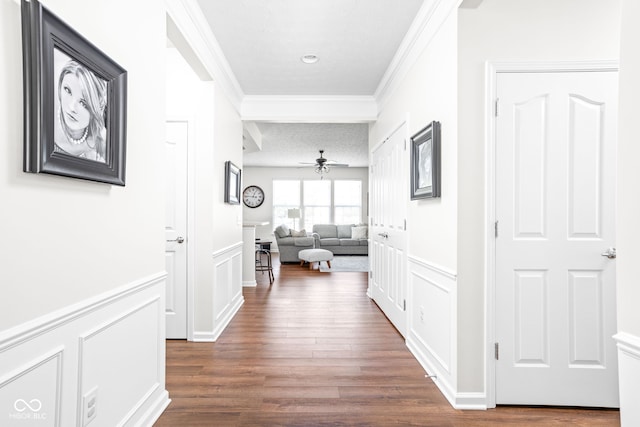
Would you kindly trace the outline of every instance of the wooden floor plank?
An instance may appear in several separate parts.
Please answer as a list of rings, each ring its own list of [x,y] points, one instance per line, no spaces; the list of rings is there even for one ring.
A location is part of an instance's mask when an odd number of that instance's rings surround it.
[[[271,286],[266,276],[257,275],[258,287],[243,289],[245,303],[216,343],[195,343],[176,340],[167,340],[167,386],[172,402],[155,426],[388,426],[392,425],[453,427],[464,426],[620,426],[619,411],[596,409],[533,407],[501,407],[485,411],[464,411],[454,410],[406,347],[405,342],[374,303],[366,295],[367,273],[324,273],[296,265],[280,265],[276,257],[274,264],[275,281]]]

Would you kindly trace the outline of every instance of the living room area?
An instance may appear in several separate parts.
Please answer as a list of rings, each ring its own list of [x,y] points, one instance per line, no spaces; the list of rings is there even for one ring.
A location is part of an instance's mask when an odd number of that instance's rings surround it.
[[[315,248],[330,251],[332,256],[331,266],[341,271],[368,271],[368,216],[367,205],[369,184],[367,124],[334,124],[330,125],[312,124],[279,124],[283,130],[279,133],[281,140],[272,142],[268,138],[268,132],[264,132],[262,141],[264,152],[243,154],[244,166],[242,173],[242,190],[249,188],[260,192],[261,202],[255,207],[243,202],[243,223],[262,224],[255,227],[255,242],[268,242],[269,250],[275,255],[274,264],[299,264],[298,251]],[[295,154],[290,154],[288,166],[284,166],[282,153],[276,161],[270,161],[267,146],[279,151],[279,145],[287,144],[282,138],[296,139],[296,132],[303,128],[321,139],[338,129],[353,139],[355,134],[359,140],[349,145],[349,151],[339,149],[340,144],[320,146],[321,141],[297,145]],[[314,165],[301,164],[300,159],[312,160],[318,156],[318,150],[326,148],[325,158],[350,166],[332,166],[332,161],[321,174]],[[329,267],[324,263],[312,263],[315,271],[325,271]],[[357,229],[355,233],[352,237],[352,229]]]

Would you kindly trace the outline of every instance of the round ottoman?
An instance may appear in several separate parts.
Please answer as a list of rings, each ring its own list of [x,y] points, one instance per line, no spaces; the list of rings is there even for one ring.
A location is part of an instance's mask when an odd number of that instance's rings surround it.
[[[330,260],[334,259],[333,258],[333,254],[331,251],[323,249],[305,249],[298,252],[298,257],[301,261],[300,265],[302,266],[305,262],[309,262],[309,268],[312,269],[314,262],[318,262],[318,266],[322,261],[326,261],[328,267],[331,268]]]

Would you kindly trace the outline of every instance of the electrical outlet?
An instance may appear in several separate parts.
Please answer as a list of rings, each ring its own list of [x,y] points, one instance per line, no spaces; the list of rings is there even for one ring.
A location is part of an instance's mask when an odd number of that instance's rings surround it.
[[[96,386],[83,396],[83,427],[88,425],[96,417],[97,413],[97,393],[98,387]]]

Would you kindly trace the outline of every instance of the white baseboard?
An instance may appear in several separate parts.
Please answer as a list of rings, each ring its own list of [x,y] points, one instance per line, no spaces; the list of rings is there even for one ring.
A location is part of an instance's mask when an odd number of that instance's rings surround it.
[[[458,392],[455,396],[455,404],[453,405],[455,409],[464,410],[487,410],[486,397],[486,393],[472,392]]]
[[[618,353],[618,358],[620,402],[620,417],[622,427],[640,426],[640,405],[638,405],[638,396],[640,396],[640,337],[626,332],[620,332],[613,337],[617,341]]]
[[[252,280],[250,281],[243,281],[242,284],[243,287],[257,287],[257,283],[256,280]]]
[[[45,424],[59,426],[83,425],[83,402],[92,390],[97,390],[96,417],[91,423],[97,425],[151,425],[169,403],[168,395],[165,388],[165,272],[142,279],[5,331],[0,335],[0,401],[10,408],[19,407],[14,412],[0,413],[0,425],[13,425],[17,422],[46,420]]]
[[[241,293],[234,299],[228,310],[225,310],[224,314],[216,323],[212,336],[214,341],[216,341],[232,320],[235,315],[244,303],[244,298]]]
[[[221,321],[214,330],[210,332],[202,331],[194,333],[193,342],[216,342],[221,334],[232,320],[236,313],[241,308],[244,303],[244,299],[241,295],[240,298],[237,298],[234,304]]]
[[[136,424],[132,424],[136,427],[144,427],[151,426],[157,421],[168,406],[172,402],[169,398],[168,392],[165,390],[164,392],[158,395],[156,400],[152,403],[147,411]]]
[[[487,406],[485,393],[473,392],[457,392],[456,385],[449,381],[450,377],[438,369],[438,364],[431,363],[430,358],[424,350],[424,345],[418,344],[414,337],[409,336],[406,343],[409,349],[431,379],[454,409],[465,410],[486,410]]]

